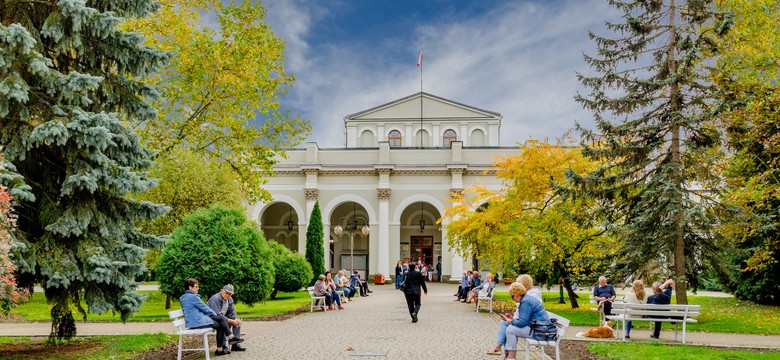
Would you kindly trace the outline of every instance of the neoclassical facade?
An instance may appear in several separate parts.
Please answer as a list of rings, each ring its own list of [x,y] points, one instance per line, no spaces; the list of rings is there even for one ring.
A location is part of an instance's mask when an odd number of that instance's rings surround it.
[[[452,206],[451,195],[479,182],[497,190],[500,186],[492,166],[496,159],[520,153],[519,146],[501,147],[499,143],[502,117],[499,113],[483,110],[422,92],[347,116],[344,120],[346,139],[344,148],[319,148],[316,143],[307,143],[305,148],[288,150],[286,159],[279,157],[274,174],[265,186],[274,199],[270,202],[254,204],[248,208],[249,214],[259,225],[269,240],[274,240],[301,254],[305,253],[306,231],[315,202],[319,202],[322,213],[325,237],[324,251],[327,269],[353,268],[362,272],[363,276],[379,273],[391,276],[397,260],[408,261],[422,259],[427,263],[442,262],[444,281],[454,274],[457,279],[471,262],[460,256],[447,245],[445,223],[437,224],[446,207]],[[367,225],[371,232],[365,236],[361,230]]]

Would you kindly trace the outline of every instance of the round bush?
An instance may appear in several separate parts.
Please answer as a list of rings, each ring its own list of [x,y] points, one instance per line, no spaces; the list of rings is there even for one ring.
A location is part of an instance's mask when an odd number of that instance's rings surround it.
[[[199,295],[207,297],[217,292],[227,283],[232,283],[236,288],[235,299],[250,305],[263,300],[271,293],[274,282],[274,273],[273,262],[265,260],[274,257],[262,234],[253,223],[248,222],[242,210],[226,208],[218,205],[207,209],[201,209],[184,219],[182,225],[176,229],[164,248],[156,269],[157,277],[160,282],[160,289],[162,293],[178,297],[185,293],[184,280],[191,277],[199,281],[200,285]]]

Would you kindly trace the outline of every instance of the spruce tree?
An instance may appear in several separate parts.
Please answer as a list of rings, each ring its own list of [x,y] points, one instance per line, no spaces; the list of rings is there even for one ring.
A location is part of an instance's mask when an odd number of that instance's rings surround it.
[[[577,125],[583,136],[584,154],[594,159],[605,161],[606,165],[586,175],[570,172],[569,179],[579,194],[596,197],[611,216],[611,223],[606,225],[624,240],[625,245],[615,260],[618,273],[625,276],[645,272],[655,273],[659,265],[674,273],[678,303],[687,303],[686,278],[717,258],[717,247],[712,228],[716,221],[712,211],[716,202],[712,193],[700,189],[715,190],[719,181],[710,170],[718,158],[713,155],[720,143],[719,133],[713,125],[713,119],[722,110],[717,88],[706,80],[706,60],[716,51],[714,39],[729,29],[730,19],[716,12],[708,0],[639,0],[627,1],[609,0],[610,5],[623,13],[623,22],[607,22],[606,27],[614,36],[590,33],[590,37],[597,45],[598,55],[584,57],[596,75],[578,74],[578,80],[591,91],[589,95],[577,95],[576,100],[593,113],[598,130],[589,130]]]
[[[133,278],[145,270],[144,255],[146,250],[159,244],[162,239],[142,233],[135,224],[162,215],[166,208],[150,202],[133,200],[126,195],[149,189],[155,183],[142,172],[151,165],[151,153],[142,147],[137,136],[126,124],[154,118],[157,113],[145,101],[157,95],[154,88],[135,80],[157,70],[167,60],[167,53],[143,46],[140,35],[121,31],[116,26],[125,18],[140,17],[155,11],[158,5],[152,0],[106,0],[102,1],[61,0],[57,1],[5,1],[0,5],[0,141],[8,161],[15,165],[34,197],[19,200],[17,238],[21,244],[15,257],[20,287],[42,286],[49,303],[53,306],[51,340],[73,337],[76,331],[71,309],[76,308],[85,319],[88,313],[119,312],[123,321],[139,309],[145,297],[137,292]],[[80,300],[87,304],[87,310],[80,305]]]
[[[313,278],[310,283],[310,286],[314,284],[320,274],[324,274],[325,270],[324,263],[324,232],[321,212],[318,202],[315,202],[315,205],[312,211],[306,235],[306,250],[305,257],[311,266],[313,273]]]

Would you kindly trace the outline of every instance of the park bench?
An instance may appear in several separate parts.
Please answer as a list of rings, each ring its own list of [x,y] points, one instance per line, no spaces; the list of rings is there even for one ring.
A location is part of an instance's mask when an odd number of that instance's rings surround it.
[[[185,320],[183,315],[183,311],[180,309],[168,312],[169,316],[172,320],[173,325],[177,330],[175,333],[179,335],[178,345],[177,360],[182,360],[182,351],[205,351],[205,359],[210,360],[208,337],[211,334],[216,334],[215,330],[211,328],[187,329],[185,326]],[[183,346],[183,336],[203,336],[203,347],[185,349]]]
[[[480,292],[477,297],[476,310],[476,312],[479,312],[481,305],[481,303],[487,302],[487,306],[490,313],[492,313],[492,305],[494,293],[496,291],[490,291],[488,295],[483,295],[485,294]]]
[[[549,318],[551,319],[555,318],[558,325],[558,338],[554,341],[540,341],[529,338],[524,338],[525,344],[525,360],[530,360],[530,346],[539,346],[540,352],[540,358],[544,359],[543,348],[545,346],[550,346],[555,348],[556,360],[560,360],[560,355],[559,344],[564,335],[566,330],[570,324],[569,320],[558,315],[548,311],[547,313]]]
[[[615,302],[612,309],[613,315],[607,317],[607,319],[618,321],[616,329],[616,338],[619,338],[620,334],[625,332],[626,321],[667,322],[675,323],[675,341],[677,341],[678,328],[680,323],[682,324],[682,343],[685,344],[686,326],[689,323],[697,323],[696,317],[700,314],[700,305],[683,305],[671,304],[667,305],[651,304],[633,304],[619,303]],[[622,326],[619,325],[622,321]]]
[[[589,298],[590,304],[595,305],[595,306],[589,309],[593,311],[598,311],[599,315],[599,321],[597,325],[598,326],[602,325],[605,320],[605,315],[603,310],[603,306],[599,306],[599,301],[595,300],[593,294],[590,294]],[[622,303],[624,298],[625,297],[621,295],[617,295],[613,303],[613,308],[616,303]]]
[[[312,286],[307,288],[308,293],[309,292],[311,299],[310,312],[313,312],[315,308],[320,308],[324,311],[327,311],[325,296],[315,296],[314,293],[314,287]]]

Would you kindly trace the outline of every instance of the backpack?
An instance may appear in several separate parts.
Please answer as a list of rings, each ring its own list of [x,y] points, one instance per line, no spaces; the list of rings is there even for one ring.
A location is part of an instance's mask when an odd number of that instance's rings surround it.
[[[531,338],[538,341],[556,341],[558,338],[558,326],[557,319],[553,318],[548,321],[532,321],[530,325],[531,333]]]

